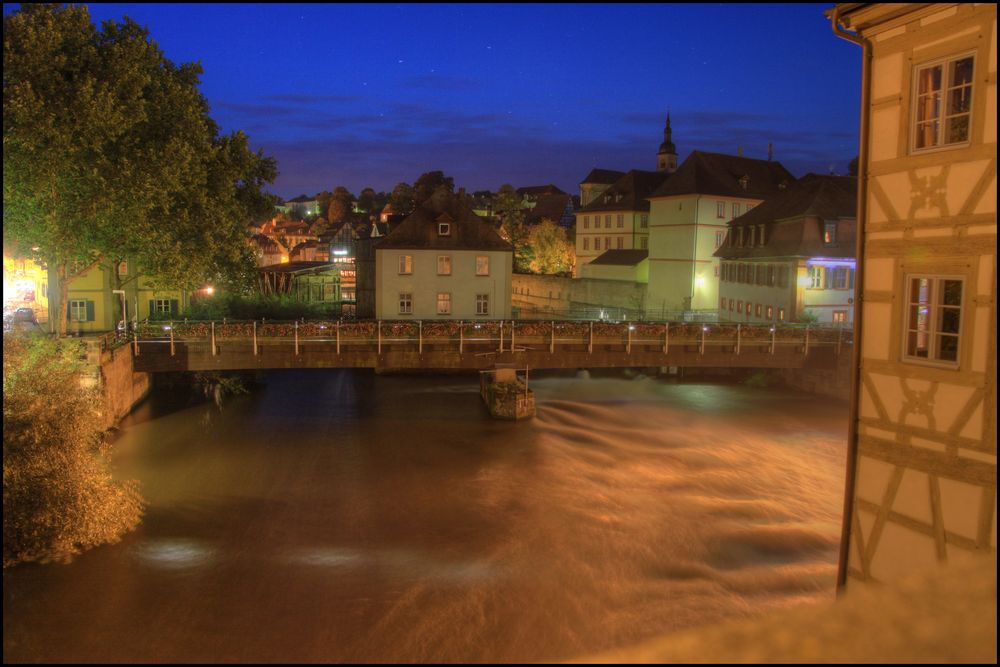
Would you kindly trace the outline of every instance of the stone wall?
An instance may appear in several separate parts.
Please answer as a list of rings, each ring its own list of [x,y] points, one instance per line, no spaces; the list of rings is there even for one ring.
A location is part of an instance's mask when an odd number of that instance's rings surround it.
[[[540,275],[514,274],[512,278],[512,305],[519,309],[521,318],[534,315],[551,316],[555,318],[562,316],[581,316],[600,317],[603,309],[605,318],[637,317],[644,311],[646,284],[625,281],[582,278],[575,279],[563,277]]]
[[[105,402],[104,419],[106,428],[113,426],[133,409],[149,392],[152,386],[152,374],[143,372],[133,372],[133,359],[131,347],[126,345],[113,350],[101,352],[100,361],[100,382]]]

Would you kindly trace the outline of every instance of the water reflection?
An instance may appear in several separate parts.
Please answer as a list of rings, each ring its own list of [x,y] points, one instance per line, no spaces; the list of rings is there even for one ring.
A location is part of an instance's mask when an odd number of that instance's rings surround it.
[[[793,393],[722,385],[675,384],[652,377],[532,376],[539,407],[536,420],[518,424],[490,421],[476,391],[476,377],[379,377],[364,371],[274,371],[263,391],[231,401],[221,413],[210,405],[147,405],[124,425],[115,449],[118,474],[139,479],[151,507],[140,529],[119,543],[91,551],[68,566],[22,567],[4,573],[4,650],[7,661],[551,661],[601,651],[669,632],[833,595],[842,500],[846,406]]]

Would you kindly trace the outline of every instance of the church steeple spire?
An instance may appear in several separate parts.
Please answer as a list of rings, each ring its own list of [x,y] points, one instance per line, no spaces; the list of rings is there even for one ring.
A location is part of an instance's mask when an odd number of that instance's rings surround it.
[[[659,148],[657,155],[657,170],[671,173],[677,170],[677,157],[676,148],[672,141],[672,131],[671,127],[670,114],[668,110],[664,132],[664,139]]]

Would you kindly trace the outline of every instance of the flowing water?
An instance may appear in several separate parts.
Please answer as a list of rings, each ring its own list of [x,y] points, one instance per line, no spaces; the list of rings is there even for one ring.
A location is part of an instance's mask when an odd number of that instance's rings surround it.
[[[376,377],[370,370],[272,371],[263,390],[215,405],[184,405],[156,395],[125,421],[115,449],[115,474],[139,480],[149,508],[140,527],[117,544],[93,549],[67,565],[22,565],[4,572],[4,661],[308,662],[525,661],[570,659],[680,630],[833,598],[843,497],[847,404],[789,391],[720,384],[692,384],[645,377],[532,376],[538,407],[536,419],[516,424],[489,420],[474,377]]]

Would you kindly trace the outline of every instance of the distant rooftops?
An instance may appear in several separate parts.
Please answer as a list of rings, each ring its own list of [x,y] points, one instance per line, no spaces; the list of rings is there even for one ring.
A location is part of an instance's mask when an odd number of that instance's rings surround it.
[[[386,236],[376,243],[376,249],[442,249],[500,251],[513,252],[513,246],[501,238],[488,222],[474,213],[461,196],[440,190],[419,206]],[[447,234],[440,234],[442,224],[447,224]]]
[[[650,211],[650,205],[647,199],[652,192],[673,176],[665,172],[655,171],[631,170],[622,176],[585,206],[577,212],[626,210],[631,211]]]
[[[614,183],[627,173],[624,172],[606,169],[594,168],[591,171],[580,184],[605,184],[609,185]]]
[[[698,151],[693,151],[674,173],[660,187],[650,194],[650,198],[692,194],[712,195],[764,199],[782,191],[794,183],[796,179],[780,162]]]

